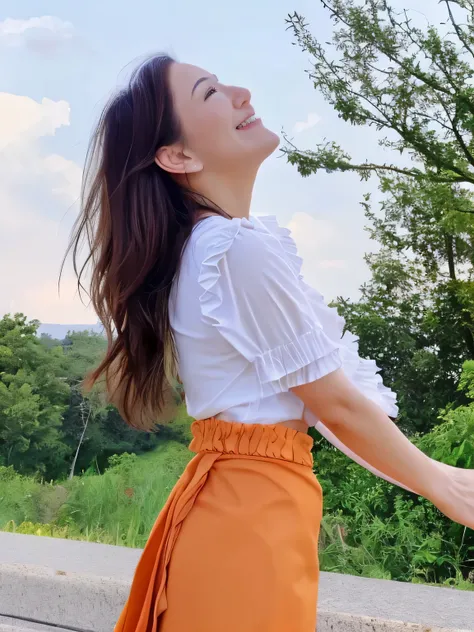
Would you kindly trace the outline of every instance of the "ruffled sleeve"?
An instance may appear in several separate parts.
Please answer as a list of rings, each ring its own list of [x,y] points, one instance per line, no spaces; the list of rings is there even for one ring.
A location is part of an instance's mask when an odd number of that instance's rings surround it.
[[[321,323],[315,316],[307,296],[298,279],[292,266],[276,241],[255,229],[249,220],[214,218],[215,230],[207,230],[205,234],[206,244],[198,280],[202,291],[200,296],[201,318],[208,324],[216,328],[229,345],[229,351],[244,357],[251,366],[265,395],[285,392],[293,387],[316,380],[339,368],[341,361],[338,345],[327,336]]]
[[[398,410],[395,393],[385,386],[379,373],[380,369],[373,360],[361,358],[359,354],[357,337],[345,329],[345,321],[338,313],[336,309],[328,306],[319,292],[305,282],[301,273],[302,260],[297,253],[297,248],[289,230],[280,226],[274,216],[265,216],[257,218],[262,224],[278,241],[287,256],[288,261],[299,280],[301,289],[307,302],[310,306],[315,318],[322,327],[326,335],[334,345],[338,348],[344,372],[354,385],[368,398],[378,405],[389,417],[396,418],[398,414]]]

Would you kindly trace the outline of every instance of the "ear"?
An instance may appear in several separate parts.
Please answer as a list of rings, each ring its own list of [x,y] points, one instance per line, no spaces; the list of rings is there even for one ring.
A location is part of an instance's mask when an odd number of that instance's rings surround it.
[[[182,146],[178,145],[170,145],[159,148],[155,155],[155,161],[157,165],[167,172],[176,174],[195,173],[201,171],[203,168],[202,162],[191,152],[184,150]]]

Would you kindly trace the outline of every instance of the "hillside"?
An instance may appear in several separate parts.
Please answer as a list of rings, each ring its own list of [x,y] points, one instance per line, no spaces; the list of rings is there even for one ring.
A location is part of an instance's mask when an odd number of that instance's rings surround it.
[[[94,325],[95,324],[57,324],[43,323],[39,326],[37,334],[40,336],[43,334],[49,335],[53,338],[60,340],[64,339],[68,332],[75,331],[75,332],[88,331],[102,333],[103,329],[102,325],[98,323]]]

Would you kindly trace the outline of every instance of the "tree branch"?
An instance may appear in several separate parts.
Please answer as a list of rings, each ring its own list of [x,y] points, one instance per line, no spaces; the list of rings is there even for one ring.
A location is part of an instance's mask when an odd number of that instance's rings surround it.
[[[417,115],[426,119],[434,122],[444,129],[445,129],[450,132],[453,132],[452,127],[451,127],[435,117],[424,112],[422,112],[417,110],[413,110],[409,113],[416,115]]]
[[[452,97],[451,91],[443,86],[432,77],[428,78],[424,73],[420,73],[412,66],[410,69],[411,74],[427,85],[434,89],[449,95]],[[403,62],[406,60],[401,60],[380,46],[380,42],[374,36],[371,42],[372,44],[392,61],[402,68],[404,68]],[[353,28],[352,24],[348,21],[325,0],[321,0],[322,4],[326,8],[342,23],[352,30]],[[387,13],[394,29],[397,25],[405,32],[401,25],[392,18],[390,9],[387,6]],[[413,41],[420,49],[422,47],[417,43]]]
[[[419,178],[428,179],[433,182],[449,184],[450,183],[462,183],[467,181],[464,177],[448,177],[438,176],[432,173],[427,174],[417,170],[416,171],[402,168],[392,165],[369,163],[355,164],[347,162],[344,166],[341,162],[339,169],[335,168],[334,170],[361,171],[389,171],[413,178]],[[290,152],[284,148],[280,151],[286,155],[291,154],[305,158],[314,159],[314,152],[310,151],[305,152],[299,149],[289,141],[285,135],[284,140],[293,148]],[[459,212],[474,214],[474,209],[471,211],[459,209]]]
[[[448,11],[449,18],[455,30],[458,37],[468,52],[474,57],[474,51],[469,45],[465,38],[462,30],[455,20],[451,9],[449,0],[444,0],[446,7]]]
[[[407,27],[406,31],[404,27],[400,21],[400,23],[395,20],[393,20],[392,24],[395,28],[397,26],[403,31],[413,44],[418,45],[419,52],[423,52],[426,59],[430,59],[444,76],[448,82],[455,91],[459,90],[459,86],[454,82],[452,77],[445,67],[438,62],[433,55],[429,57],[421,44],[414,39],[409,29],[409,20],[406,14],[406,10],[404,10],[405,16],[405,23]],[[448,90],[447,92],[452,98],[452,93]]]
[[[329,71],[334,75],[337,80],[346,86],[349,93],[366,102],[370,106],[377,110],[383,118],[378,118],[373,115],[366,109],[364,113],[367,119],[371,121],[375,124],[385,128],[393,129],[399,133],[403,137],[401,129],[395,126],[395,124],[379,106],[378,104],[373,102],[366,96],[358,92],[349,86],[347,81],[340,77],[335,68],[334,65],[329,62],[323,54],[321,58]],[[315,81],[318,77],[309,72],[311,78]]]
[[[451,124],[452,130],[466,158],[470,164],[474,167],[474,158],[466,144],[457,126],[457,120],[456,115],[452,120],[449,113],[449,112],[445,103],[440,98],[440,103],[445,111],[447,117]]]

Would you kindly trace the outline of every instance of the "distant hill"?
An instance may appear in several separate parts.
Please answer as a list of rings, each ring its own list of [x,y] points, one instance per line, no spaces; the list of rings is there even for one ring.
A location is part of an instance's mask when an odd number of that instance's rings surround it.
[[[76,331],[76,332],[88,330],[94,332],[101,333],[103,332],[103,328],[101,324],[56,324],[42,323],[38,330],[38,336],[44,333],[49,335],[53,338],[61,340],[64,339],[68,332]]]

